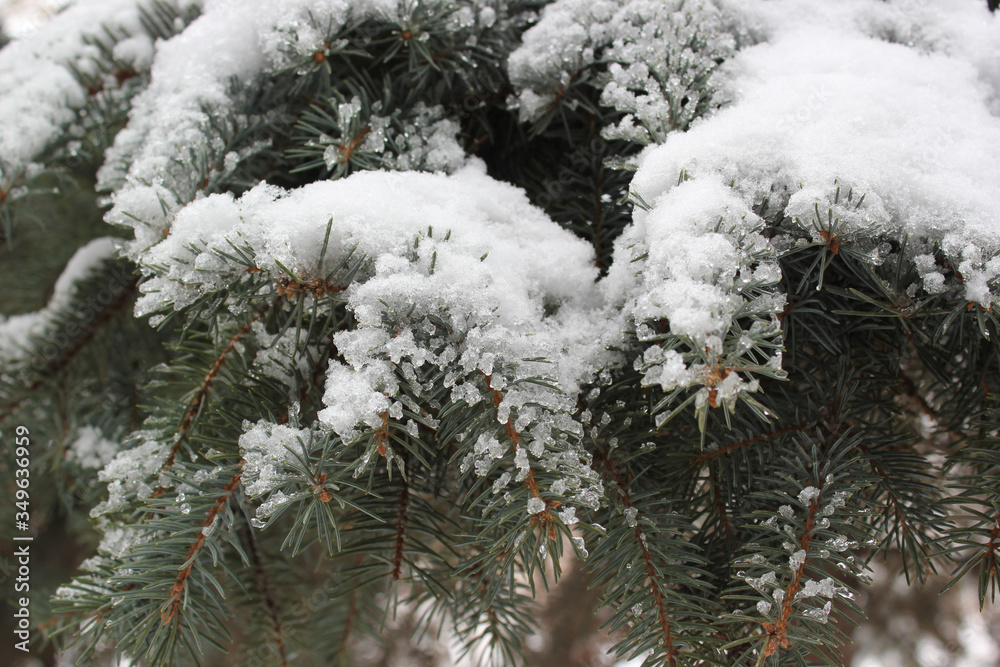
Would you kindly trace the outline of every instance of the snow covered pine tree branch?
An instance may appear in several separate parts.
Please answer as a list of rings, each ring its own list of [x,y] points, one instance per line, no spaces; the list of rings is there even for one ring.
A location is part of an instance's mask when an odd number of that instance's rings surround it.
[[[0,425],[27,424],[45,448],[31,463],[53,492],[34,509],[40,531],[62,531],[87,514],[101,539],[71,581],[61,581],[43,628],[81,659],[109,648],[155,665],[210,663],[221,649],[261,664],[350,664],[360,637],[377,637],[395,609],[418,610],[418,634],[446,626],[471,664],[520,665],[533,624],[536,589],[576,558],[600,592],[613,653],[651,666],[840,664],[845,624],[873,557],[900,553],[909,579],[943,568],[978,573],[981,605],[1000,587],[1000,424],[994,395],[1000,385],[1000,24],[981,0],[752,0],[416,0],[79,0],[34,34],[0,49],[0,202],[5,283],[40,284],[0,318]],[[54,199],[71,207],[59,223],[78,230],[99,214],[111,225],[65,237],[80,246],[45,295],[44,245],[31,245]]]

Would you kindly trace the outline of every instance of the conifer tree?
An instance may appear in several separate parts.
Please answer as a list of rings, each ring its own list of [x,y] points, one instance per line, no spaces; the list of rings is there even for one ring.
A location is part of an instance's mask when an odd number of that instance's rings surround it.
[[[520,665],[541,589],[578,561],[607,609],[614,654],[650,665],[841,665],[842,619],[854,614],[873,559],[899,554],[913,586],[935,571],[978,579],[980,605],[991,604],[1000,581],[1000,184],[1000,24],[981,0],[809,2],[805,0],[79,0],[34,34],[0,50],[0,305],[0,477],[14,498],[14,428],[30,432],[30,526],[36,537],[99,535],[88,559],[47,598],[33,597],[35,638],[71,648],[84,661],[106,648],[151,665],[211,664],[218,651],[231,651],[240,665],[349,665],[358,636],[378,637],[397,610],[414,610],[417,636],[447,628],[473,665]],[[16,504],[3,504],[3,526],[15,525]]]

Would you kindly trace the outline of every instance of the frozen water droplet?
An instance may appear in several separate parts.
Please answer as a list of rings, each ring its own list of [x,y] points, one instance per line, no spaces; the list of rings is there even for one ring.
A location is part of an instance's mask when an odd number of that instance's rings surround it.
[[[629,527],[635,527],[637,524],[637,520],[638,510],[633,507],[629,507],[624,510],[626,521]]]

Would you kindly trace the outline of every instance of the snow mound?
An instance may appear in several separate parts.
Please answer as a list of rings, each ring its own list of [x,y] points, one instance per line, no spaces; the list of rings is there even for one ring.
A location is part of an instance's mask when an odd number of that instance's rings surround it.
[[[996,114],[996,73],[961,38],[967,34],[973,44],[987,43],[987,33],[1000,45],[1000,23],[979,3],[920,2],[920,15],[927,21],[942,16],[942,24],[928,22],[921,42],[908,45],[888,40],[885,35],[908,35],[917,24],[902,3],[849,2],[823,5],[821,21],[815,15],[816,4],[795,0],[751,4],[744,19],[768,36],[766,41],[743,49],[722,67],[722,94],[732,105],[644,152],[631,189],[653,209],[636,213],[636,226],[623,236],[606,289],[618,299],[629,292],[626,263],[636,256],[635,243],[648,244],[647,283],[666,275],[668,282],[650,286],[634,302],[637,316],[661,315],[670,318],[671,332],[705,341],[705,336],[724,336],[734,305],[724,298],[748,253],[767,248],[749,229],[754,225],[753,206],[772,196],[787,197],[786,213],[809,227],[817,209],[840,217],[839,233],[896,236],[903,234],[936,242],[961,262],[968,298],[987,307],[999,297],[987,284],[1000,273],[1000,184],[995,177],[1000,171],[1000,119]],[[864,195],[863,205],[843,206],[843,198],[850,191],[855,203]],[[933,275],[932,262],[917,262]],[[946,7],[960,10],[945,20]],[[737,233],[724,232],[721,239],[718,224]],[[821,241],[819,225],[813,235]]]
[[[106,40],[113,36],[122,36],[121,42],[115,45],[115,57],[140,66],[142,59],[148,57],[151,46],[142,29],[140,8],[150,4],[136,0],[80,0],[40,27],[29,39],[16,40],[0,51],[0,133],[0,185],[10,185],[77,117],[77,110],[83,106],[88,93],[74,74],[74,69],[85,75],[96,75],[94,63],[100,52],[92,40],[96,37]],[[198,7],[201,3],[195,0],[165,0],[164,5],[177,8]]]

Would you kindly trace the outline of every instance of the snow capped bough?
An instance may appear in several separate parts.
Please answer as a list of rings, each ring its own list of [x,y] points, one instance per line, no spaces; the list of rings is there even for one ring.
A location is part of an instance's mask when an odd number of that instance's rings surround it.
[[[733,52],[735,39],[724,27],[718,10],[711,2],[700,0],[602,0],[596,3],[583,0],[559,0],[545,7],[538,24],[525,32],[522,46],[511,54],[509,64],[510,79],[520,90],[517,101],[522,121],[538,121],[558,106],[561,99],[585,82],[598,86],[601,104],[619,111],[621,120],[602,129],[603,136],[644,145],[663,141],[670,131],[686,128],[693,119],[707,112],[712,100],[710,78],[717,65]]]
[[[81,116],[89,98],[101,94],[113,95],[140,72],[147,72],[154,52],[154,39],[167,35],[169,30],[181,30],[202,4],[199,0],[82,0],[73,4],[37,30],[29,39],[15,41],[0,52],[0,149],[0,186],[8,190],[19,185],[40,166],[36,163],[58,140],[64,142],[67,129],[86,121]],[[175,25],[159,25],[154,21],[157,11],[175,16]],[[107,68],[108,54],[116,67]]]
[[[971,3],[898,3],[918,5],[928,31],[911,48],[896,41],[914,33],[913,17],[895,4],[847,2],[825,11],[824,20],[816,20],[800,2],[778,2],[749,8],[768,30],[767,41],[742,50],[723,67],[721,96],[732,102],[685,134],[674,134],[661,146],[647,150],[631,189],[665,218],[673,219],[670,191],[682,181],[725,183],[732,194],[721,191],[713,199],[723,208],[733,196],[750,209],[767,200],[783,202],[785,215],[811,231],[814,242],[829,243],[831,211],[840,242],[850,238],[910,238],[917,249],[920,241],[939,243],[966,278],[967,298],[988,308],[999,296],[986,286],[1000,274],[996,256],[999,250],[1000,186],[993,176],[1000,167],[1000,157],[993,147],[1000,138],[1000,119],[996,114],[1000,72],[982,63],[981,56],[963,47],[952,11],[969,14],[964,32],[974,43],[985,43],[984,35],[992,31],[994,51],[1000,33],[995,20],[984,19]],[[920,260],[925,287],[934,288],[943,278],[931,261]]]
[[[80,1],[35,35],[0,50],[0,249],[27,219],[31,187],[106,194],[85,204],[131,237],[88,242],[70,260],[43,310],[0,319],[0,419],[82,404],[47,435],[62,448],[54,466],[107,488],[107,497],[85,499],[105,539],[75,586],[61,590],[79,631],[96,646],[107,636],[154,663],[226,638],[227,586],[216,574],[252,570],[258,596],[264,561],[320,552],[338,591],[313,618],[342,618],[357,611],[349,596],[377,599],[371,581],[451,616],[464,645],[501,665],[515,664],[531,600],[520,583],[561,565],[564,545],[586,560],[612,611],[618,652],[657,665],[738,664],[841,641],[827,625],[854,596],[839,572],[863,575],[861,546],[893,547],[926,566],[929,542],[953,528],[939,502],[946,488],[893,475],[893,457],[926,436],[905,430],[919,420],[964,444],[995,388],[1000,271],[1000,22],[977,0],[555,0],[551,2],[343,0]],[[95,285],[114,269],[125,275],[113,306],[141,318],[151,356],[128,336],[104,337],[113,307],[88,308]],[[289,665],[278,605],[269,605],[268,635]],[[996,531],[986,511],[975,521],[978,544]],[[959,400],[944,400],[943,377],[962,387]],[[121,366],[109,374],[92,372],[96,357]],[[86,354],[101,336],[115,354]],[[863,506],[889,508],[881,518],[867,518]],[[40,387],[49,401],[27,410]],[[94,377],[124,384],[94,389]]]

